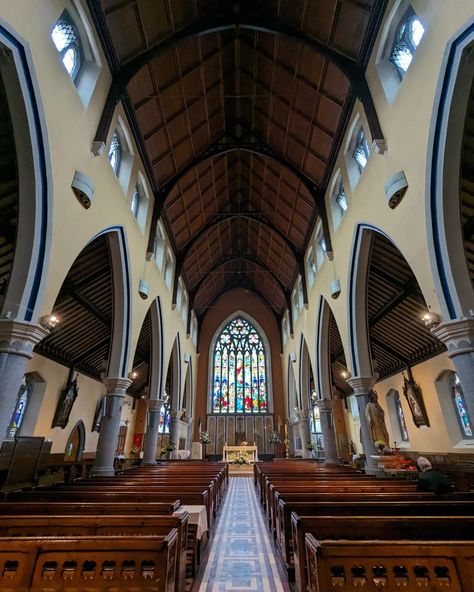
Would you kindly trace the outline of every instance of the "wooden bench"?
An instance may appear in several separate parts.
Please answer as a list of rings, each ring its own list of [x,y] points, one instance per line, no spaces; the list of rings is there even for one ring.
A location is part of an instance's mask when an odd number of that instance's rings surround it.
[[[188,514],[184,513],[179,516],[169,516],[139,515],[132,516],[124,515],[64,515],[58,514],[53,516],[19,515],[0,516],[0,537],[7,537],[11,538],[44,536],[51,537],[99,536],[124,536],[130,538],[136,536],[149,535],[166,537],[172,529],[176,529],[178,534],[177,541],[175,565],[175,590],[178,592],[185,589]]]
[[[374,590],[416,592],[427,590],[434,592],[473,592],[474,572],[472,565],[473,542],[451,541],[345,541],[316,540],[312,534],[306,534],[306,546],[308,577],[308,590],[315,592],[321,590],[336,590],[342,592],[352,592],[357,589]]]
[[[175,567],[177,544],[177,529],[172,529],[167,536],[138,535],[133,537],[111,536],[37,537],[0,538],[0,591],[5,592],[58,592],[66,590],[80,590],[90,592],[103,592],[136,590],[142,592],[173,592],[175,588]]]
[[[276,526],[276,544],[290,579],[294,578],[293,549],[293,544],[291,528],[291,515],[294,511],[297,515],[311,516],[327,516],[382,515],[445,516],[474,516],[474,502],[465,500],[452,500],[442,501],[426,497],[426,501],[420,500],[399,501],[401,500],[383,501],[382,496],[376,501],[351,501],[343,500],[339,501],[309,502],[294,502],[279,498]]]
[[[294,547],[295,579],[297,592],[306,592],[309,580],[306,558],[306,535],[310,533],[323,548],[328,540],[345,547],[348,560],[340,563],[346,574],[352,573],[352,567],[367,564],[373,565],[374,559],[363,557],[361,549],[372,546],[372,557],[377,557],[381,541],[392,558],[402,565],[406,558],[398,547],[398,543],[405,544],[408,540],[418,547],[415,557],[415,562],[426,561],[430,554],[431,541],[462,541],[466,561],[472,560],[474,552],[474,541],[473,536],[474,518],[467,516],[446,517],[390,516],[301,516],[293,512],[291,516]],[[317,555],[312,557],[312,571],[316,568],[316,574],[312,573],[311,578],[312,585],[326,574],[331,573],[331,565],[319,564]],[[310,589],[324,591],[334,589],[332,582],[330,586]],[[364,580],[351,581],[351,585],[362,587]],[[372,581],[366,590],[377,590]],[[428,579],[425,589],[432,591],[440,588],[430,588]],[[353,544],[359,550],[351,552]],[[391,590],[398,589],[392,585]],[[449,567],[455,568],[450,562]],[[453,588],[461,591],[463,588]],[[389,588],[382,588],[389,592]]]

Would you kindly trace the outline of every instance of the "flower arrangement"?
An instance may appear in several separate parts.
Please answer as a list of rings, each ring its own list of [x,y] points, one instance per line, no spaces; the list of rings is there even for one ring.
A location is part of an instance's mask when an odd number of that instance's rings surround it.
[[[269,444],[274,444],[274,445],[283,443],[278,432],[276,431],[272,431],[269,440]]]
[[[208,433],[208,432],[205,431],[200,433],[200,442],[202,445],[206,445],[210,443],[211,441],[211,439]]]
[[[250,464],[248,457],[241,451],[239,451],[235,456],[231,463],[241,465],[247,464]]]
[[[168,455],[173,451],[176,449],[176,444],[171,442],[165,446],[161,448],[160,453],[160,457],[164,455]]]
[[[311,441],[313,440],[308,440],[306,443],[306,449],[309,451],[313,451],[315,448],[315,444]]]
[[[141,452],[141,448],[138,446],[134,444],[133,444],[131,448],[131,454],[137,454]]]
[[[381,452],[386,448],[386,443],[382,440],[378,440],[374,442],[374,443],[377,449]]]

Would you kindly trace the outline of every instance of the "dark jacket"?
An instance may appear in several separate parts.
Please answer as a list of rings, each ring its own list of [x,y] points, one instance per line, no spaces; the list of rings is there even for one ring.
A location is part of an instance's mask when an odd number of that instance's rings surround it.
[[[433,469],[429,469],[422,473],[418,476],[417,491],[424,492],[433,492],[437,494],[444,494],[452,491],[452,487],[447,476]]]

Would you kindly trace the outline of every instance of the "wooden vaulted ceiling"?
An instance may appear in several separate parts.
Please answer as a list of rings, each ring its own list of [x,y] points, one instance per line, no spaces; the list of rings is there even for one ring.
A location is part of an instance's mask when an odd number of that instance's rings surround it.
[[[280,316],[285,309],[297,274],[302,270],[303,255],[317,216],[326,217],[322,199],[355,95],[366,101],[373,134],[379,132],[365,80],[364,70],[386,2],[381,0],[223,0],[89,0],[89,6],[107,55],[114,80],[95,140],[105,141],[116,101],[122,100],[150,176],[155,197],[152,233],[161,214],[167,227],[177,256],[177,273],[182,275],[190,295],[190,304],[201,315],[221,293],[235,286],[243,286],[259,293]]]

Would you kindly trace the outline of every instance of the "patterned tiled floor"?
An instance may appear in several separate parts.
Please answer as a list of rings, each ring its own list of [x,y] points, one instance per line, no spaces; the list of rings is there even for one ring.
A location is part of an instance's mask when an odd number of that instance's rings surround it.
[[[235,477],[230,479],[228,491],[216,525],[213,534],[207,559],[201,569],[194,590],[201,592],[223,592],[244,591],[267,592],[289,592],[288,585],[281,576],[274,550],[257,498],[252,477]]]

